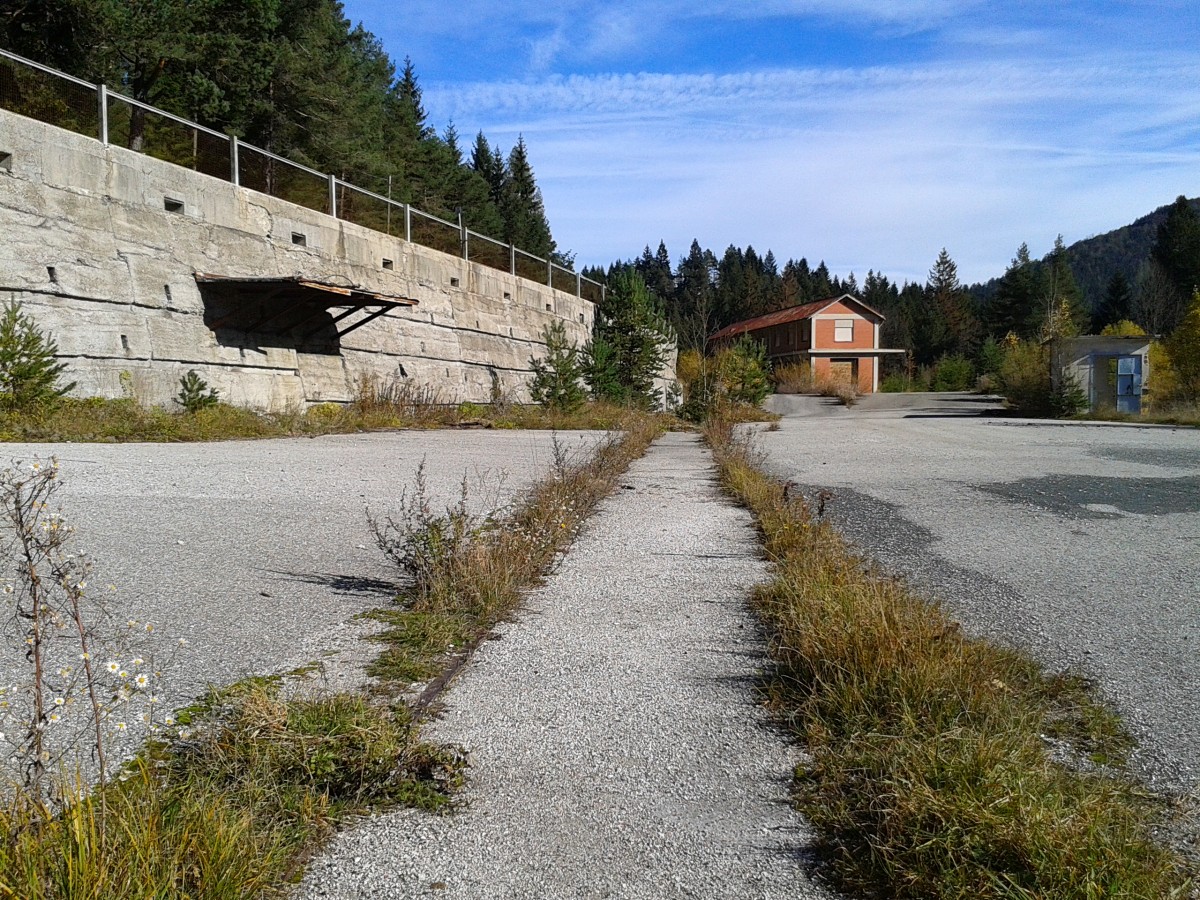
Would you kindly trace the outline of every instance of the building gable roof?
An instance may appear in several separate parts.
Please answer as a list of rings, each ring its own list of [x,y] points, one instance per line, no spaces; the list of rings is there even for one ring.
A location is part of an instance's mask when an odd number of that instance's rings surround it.
[[[719,330],[708,338],[709,343],[779,325],[810,318],[837,302],[850,303],[862,310],[870,317],[883,321],[884,316],[850,294],[843,295],[771,312],[760,316],[734,323]]]

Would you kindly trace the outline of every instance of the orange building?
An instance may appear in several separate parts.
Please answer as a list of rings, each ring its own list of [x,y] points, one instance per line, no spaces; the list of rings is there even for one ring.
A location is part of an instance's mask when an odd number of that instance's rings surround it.
[[[713,334],[708,340],[710,351],[731,345],[745,334],[764,345],[768,360],[772,365],[802,363],[810,365],[814,380],[844,380],[855,386],[859,393],[872,393],[877,390],[879,379],[879,358],[884,355],[904,353],[900,350],[888,350],[879,348],[879,335],[884,316],[850,294],[788,308],[732,324]]]

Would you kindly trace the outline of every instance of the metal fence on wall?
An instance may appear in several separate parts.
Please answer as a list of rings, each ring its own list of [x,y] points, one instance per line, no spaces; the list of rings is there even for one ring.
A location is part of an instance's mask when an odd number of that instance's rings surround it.
[[[316,170],[126,96],[0,49],[0,108],[160,159],[378,231],[515,275],[599,303],[603,298],[605,286],[564,267],[465,228],[460,214],[454,223]]]

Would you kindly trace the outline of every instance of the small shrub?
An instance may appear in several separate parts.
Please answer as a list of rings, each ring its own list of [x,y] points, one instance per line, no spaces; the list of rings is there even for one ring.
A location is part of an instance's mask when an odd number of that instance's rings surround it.
[[[714,361],[722,395],[734,403],[743,403],[755,406],[760,405],[770,391],[765,347],[762,343],[744,335],[733,346],[718,352]]]
[[[962,356],[946,356],[939,360],[935,367],[933,376],[932,389],[939,392],[948,391],[959,392],[972,390],[975,380],[975,369],[971,361]]]
[[[56,361],[57,345],[51,336],[43,333],[30,318],[21,311],[21,305],[14,300],[5,305],[0,321],[0,408],[11,410],[27,410],[39,405],[51,406],[75,386],[75,381],[65,385],[59,384],[67,365]]]
[[[813,381],[811,367],[805,363],[791,363],[774,367],[771,378],[774,384],[776,393],[785,394],[801,394],[810,392],[813,388]]]
[[[901,373],[893,373],[881,379],[879,389],[881,393],[900,393],[912,391],[913,387],[911,381],[907,376]]]
[[[1032,341],[1013,339],[1007,341],[999,375],[1002,391],[1010,405],[1025,414],[1033,416],[1053,414],[1049,351],[1045,346]]]
[[[190,370],[180,378],[180,390],[176,400],[189,413],[196,413],[203,409],[215,406],[219,401],[219,393],[215,388],[210,388],[207,382],[194,370]]]

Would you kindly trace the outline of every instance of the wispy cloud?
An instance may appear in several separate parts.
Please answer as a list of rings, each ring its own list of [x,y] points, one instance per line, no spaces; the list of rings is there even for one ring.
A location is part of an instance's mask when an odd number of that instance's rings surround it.
[[[1200,194],[1200,63],[1191,44],[1200,27],[1200,9],[1193,0],[1163,0],[1154,4],[1075,0],[1033,7],[972,0],[708,0],[648,0],[637,5],[579,0],[559,2],[464,0],[452,6],[417,0],[406,5],[395,38],[380,32],[394,56],[421,42],[432,59],[453,58],[424,81],[426,102],[435,123],[454,119],[464,131],[482,130],[506,147],[524,132],[557,238],[584,262],[602,263],[634,254],[662,237],[677,257],[694,238],[719,251],[732,242],[773,248],[778,256],[823,257],[839,273],[875,267],[897,277],[922,278],[940,247],[949,248],[965,278],[987,278],[1001,270],[1022,240],[1044,253],[1060,231],[1070,241],[1125,223],[1182,192]],[[367,9],[381,0],[349,0],[348,7]]]

